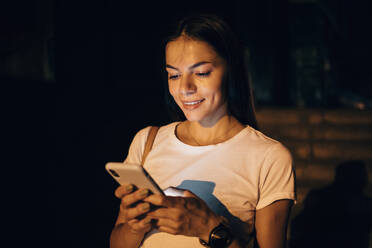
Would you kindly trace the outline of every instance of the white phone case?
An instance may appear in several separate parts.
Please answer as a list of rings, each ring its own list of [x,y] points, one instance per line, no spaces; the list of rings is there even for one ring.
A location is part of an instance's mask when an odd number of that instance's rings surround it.
[[[118,162],[108,162],[105,167],[108,172],[120,185],[127,184],[132,184],[139,188],[145,188],[150,189],[153,193],[158,194],[164,194],[160,187],[156,183],[141,165],[133,164],[125,164]]]

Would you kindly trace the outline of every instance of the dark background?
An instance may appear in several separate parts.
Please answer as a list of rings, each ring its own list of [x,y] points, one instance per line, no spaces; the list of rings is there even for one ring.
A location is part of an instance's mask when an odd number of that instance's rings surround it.
[[[171,24],[181,15],[197,11],[219,14],[232,26],[245,47],[253,81],[257,106],[282,106],[300,108],[343,108],[348,107],[369,108],[372,94],[370,69],[371,39],[369,26],[371,18],[367,10],[367,1],[288,1],[268,0],[246,1],[241,0],[223,1],[45,1],[18,1],[1,5],[1,60],[0,77],[5,109],[3,120],[7,146],[15,153],[8,153],[11,161],[22,161],[9,169],[20,177],[8,187],[16,190],[11,195],[11,208],[16,209],[15,213],[9,216],[15,234],[13,242],[36,243],[40,246],[53,247],[108,247],[108,238],[118,210],[118,201],[112,196],[116,185],[103,169],[106,161],[122,161],[125,157],[133,135],[140,129],[149,125],[160,125],[169,122],[163,102],[162,62],[163,50],[161,42]],[[5,178],[12,174],[4,173]]]

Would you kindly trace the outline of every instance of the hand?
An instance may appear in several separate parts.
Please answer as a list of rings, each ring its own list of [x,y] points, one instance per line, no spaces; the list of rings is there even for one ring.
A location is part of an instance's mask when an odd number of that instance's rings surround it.
[[[130,227],[132,232],[137,233],[143,234],[151,230],[151,218],[148,218],[145,214],[150,211],[150,204],[146,202],[143,202],[143,199],[147,197],[151,192],[147,189],[137,189],[136,191],[134,185],[122,185],[117,188],[115,192],[115,196],[121,199],[120,209],[118,218],[116,224],[127,223]]]
[[[189,191],[184,191],[184,197],[177,197],[158,195],[151,195],[143,200],[161,208],[150,212],[146,216],[156,220],[156,226],[158,230],[172,234],[179,234],[187,236],[198,237],[208,241],[210,231],[223,220],[211,210],[204,201]]]

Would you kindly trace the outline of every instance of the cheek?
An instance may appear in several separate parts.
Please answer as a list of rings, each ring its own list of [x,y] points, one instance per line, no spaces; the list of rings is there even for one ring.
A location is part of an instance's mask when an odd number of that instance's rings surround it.
[[[171,96],[176,100],[176,89],[175,84],[168,83],[168,89]]]
[[[210,83],[209,82],[208,87],[209,88],[205,89],[207,93],[217,99],[222,98],[222,89],[221,91],[222,86],[222,82],[220,78],[218,76],[216,79],[212,79]]]

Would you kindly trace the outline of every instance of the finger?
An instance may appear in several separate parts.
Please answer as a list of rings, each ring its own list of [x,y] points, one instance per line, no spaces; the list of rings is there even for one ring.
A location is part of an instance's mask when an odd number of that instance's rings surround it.
[[[150,231],[152,227],[152,222],[151,224],[152,219],[150,218],[146,218],[142,220],[140,220],[134,219],[128,222],[128,224],[131,228],[133,231],[138,232],[146,232]]]
[[[166,197],[163,196],[158,194],[153,194],[149,196],[144,199],[145,202],[148,202],[156,206],[165,206],[163,207],[167,206],[167,202]]]
[[[166,226],[162,226],[157,228],[160,232],[164,232],[175,235],[179,234],[180,233],[176,230],[172,228]]]
[[[138,217],[142,215],[147,213],[150,209],[151,207],[149,203],[143,203],[139,204],[135,207],[134,208],[122,209],[123,214],[124,212],[125,218],[128,222],[129,221]]]
[[[176,221],[166,218],[160,218],[158,219],[157,220],[156,225],[158,229],[163,227],[167,228],[171,228],[171,229],[180,231],[181,225],[182,227],[182,222],[180,221]]]
[[[115,191],[115,195],[117,198],[121,198],[125,195],[133,191],[134,187],[132,184],[125,184],[127,185],[122,185],[118,187]]]
[[[145,202],[148,202],[156,206],[158,206],[170,208],[174,207],[177,205],[185,205],[185,199],[182,197],[165,196],[157,194],[154,194],[149,196],[144,199]]]
[[[128,208],[129,207],[135,203],[141,201],[149,195],[150,191],[147,189],[141,189],[136,191],[131,194],[129,194],[122,198],[121,204],[124,208]]]
[[[178,221],[182,219],[181,217],[182,215],[181,211],[179,209],[171,208],[159,208],[159,209],[152,211],[147,214],[148,216],[154,219],[160,219],[162,218],[171,219],[175,221]]]

